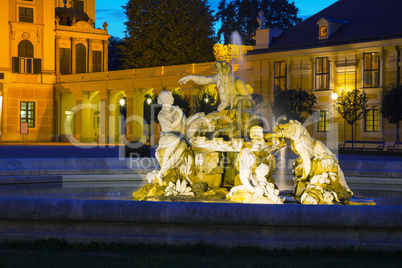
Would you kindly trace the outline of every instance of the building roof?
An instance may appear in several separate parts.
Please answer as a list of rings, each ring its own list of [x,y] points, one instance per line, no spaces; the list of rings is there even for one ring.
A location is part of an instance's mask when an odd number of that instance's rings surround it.
[[[90,19],[88,15],[83,11],[78,9],[68,8],[63,8],[59,7],[55,9],[55,17],[57,17],[60,19],[59,23],[60,25],[64,25],[71,26],[74,18],[75,18],[76,22],[81,21],[87,21],[87,23]]]
[[[348,43],[354,43],[379,40],[402,37],[402,0],[339,0],[330,6],[312,16],[288,30],[272,41],[269,48],[251,51],[247,54],[255,54],[266,53],[275,51],[299,49],[314,47],[330,46]],[[339,23],[344,24],[326,40],[318,40],[319,31],[317,23],[322,18],[330,22]]]

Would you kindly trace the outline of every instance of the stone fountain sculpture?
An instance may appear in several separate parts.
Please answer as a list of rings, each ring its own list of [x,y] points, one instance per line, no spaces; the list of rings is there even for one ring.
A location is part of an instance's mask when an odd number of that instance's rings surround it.
[[[340,203],[340,200],[347,200],[351,198],[353,194],[347,184],[338,160],[332,152],[321,142],[311,137],[306,128],[297,121],[290,120],[289,123],[277,126],[273,129],[279,137],[290,139],[292,149],[299,157],[293,164],[293,174],[295,185],[294,196],[301,198],[301,204],[327,204]]]
[[[162,130],[161,137],[155,155],[161,168],[147,174],[148,183],[138,191],[133,193],[133,198],[137,200],[219,201],[248,203],[283,204],[286,197],[281,197],[272,175],[276,167],[275,152],[286,146],[285,138],[290,140],[292,150],[300,156],[293,165],[295,187],[294,198],[303,204],[341,204],[350,199],[353,194],[347,185],[338,161],[331,151],[320,142],[310,137],[307,131],[299,122],[290,120],[288,124],[279,125],[274,128],[274,133],[263,133],[261,118],[250,111],[254,104],[249,91],[241,79],[233,76],[230,64],[226,62],[216,62],[215,67],[217,74],[209,77],[190,75],[181,78],[178,83],[185,83],[191,80],[202,85],[215,84],[218,89],[221,103],[217,111],[209,114],[198,113],[187,119],[180,107],[174,106],[171,92],[163,91],[159,94],[158,103],[163,106],[158,116]]]

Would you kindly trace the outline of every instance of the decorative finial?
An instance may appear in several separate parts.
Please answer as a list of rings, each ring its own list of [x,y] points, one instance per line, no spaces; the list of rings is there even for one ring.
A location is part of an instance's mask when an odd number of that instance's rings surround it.
[[[89,19],[88,22],[91,26],[95,28],[95,24],[93,20],[91,19]]]
[[[108,25],[106,21],[103,23],[103,26],[104,30],[107,30]]]
[[[266,18],[264,17],[264,13],[262,10],[258,13],[259,17],[257,17],[257,20],[259,24],[259,27],[256,29],[260,30],[264,28],[264,23],[266,22]]]

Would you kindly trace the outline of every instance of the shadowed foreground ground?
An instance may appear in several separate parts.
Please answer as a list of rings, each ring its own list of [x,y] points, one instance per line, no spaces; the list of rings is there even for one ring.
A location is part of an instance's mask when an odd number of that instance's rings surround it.
[[[275,250],[271,251],[249,248],[222,249],[203,245],[182,247],[116,244],[109,245],[94,243],[87,245],[75,244],[71,245],[59,240],[46,241],[40,240],[33,243],[0,243],[0,267],[282,267],[383,267],[400,267],[402,260],[402,252],[365,251],[352,249],[344,250],[283,250]]]

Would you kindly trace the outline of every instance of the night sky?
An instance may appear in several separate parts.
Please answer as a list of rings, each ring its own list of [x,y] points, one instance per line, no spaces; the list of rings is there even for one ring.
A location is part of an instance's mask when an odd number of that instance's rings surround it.
[[[100,29],[105,20],[108,24],[108,31],[110,35],[121,38],[125,37],[123,31],[125,30],[124,21],[126,21],[126,17],[123,10],[122,6],[126,4],[128,0],[96,0],[96,27]],[[323,9],[336,2],[338,0],[294,0],[295,4],[299,9],[299,17],[305,19]],[[216,11],[220,0],[209,0],[212,10]],[[216,28],[219,28],[219,25],[216,25]],[[255,14],[256,18],[259,14]]]

